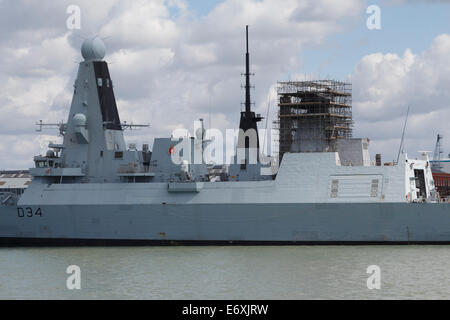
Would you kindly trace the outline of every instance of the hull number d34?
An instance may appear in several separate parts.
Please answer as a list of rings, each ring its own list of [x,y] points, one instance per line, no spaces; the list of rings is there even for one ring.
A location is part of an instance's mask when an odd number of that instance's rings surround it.
[[[37,208],[34,210],[33,208],[29,207],[21,208],[23,207],[17,207],[17,211],[18,217],[27,217],[32,218],[30,217],[37,216],[42,217],[42,212],[41,208]]]

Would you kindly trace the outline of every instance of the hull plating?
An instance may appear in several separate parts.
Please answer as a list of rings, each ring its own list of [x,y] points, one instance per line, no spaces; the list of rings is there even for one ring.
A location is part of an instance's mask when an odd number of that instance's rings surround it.
[[[90,245],[123,244],[129,245],[156,244],[237,244],[308,243],[313,244],[346,243],[450,243],[450,206],[443,204],[408,204],[404,203],[350,204],[279,204],[169,204],[137,205],[106,205],[40,206],[41,214],[36,215],[38,207],[32,205],[30,214],[19,212],[16,207],[0,207],[0,240],[1,244],[26,245],[38,244],[47,245]]]

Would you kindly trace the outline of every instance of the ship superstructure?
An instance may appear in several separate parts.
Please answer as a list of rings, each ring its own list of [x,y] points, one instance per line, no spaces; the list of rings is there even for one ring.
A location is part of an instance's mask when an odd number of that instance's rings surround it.
[[[139,151],[135,146],[127,147],[123,133],[126,124],[121,122],[115,100],[113,83],[107,64],[104,60],[105,48],[101,40],[96,38],[85,40],[81,50],[84,61],[80,62],[68,119],[60,128],[63,138],[62,144],[50,144],[48,153],[35,157],[35,168],[29,169],[33,178],[25,192],[0,205],[0,243],[8,245],[160,244],[251,243],[421,243],[450,242],[450,206],[437,202],[430,164],[426,152],[418,159],[409,159],[405,153],[401,155],[398,162],[391,165],[377,165],[371,162],[368,151],[368,140],[354,138],[342,143],[338,149],[319,152],[285,152],[279,169],[275,177],[258,174],[242,175],[239,180],[231,178],[232,172],[214,172],[212,165],[195,159],[202,155],[208,143],[201,127],[193,137],[155,138],[151,152],[146,144]],[[254,129],[258,120],[246,109],[240,127]],[[235,163],[239,170],[246,171],[247,167],[241,168],[242,163]],[[248,119],[253,119],[251,125],[246,124]],[[221,174],[224,179],[215,179]]]

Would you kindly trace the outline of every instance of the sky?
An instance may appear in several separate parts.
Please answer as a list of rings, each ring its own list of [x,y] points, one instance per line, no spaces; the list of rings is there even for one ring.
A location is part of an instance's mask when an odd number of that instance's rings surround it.
[[[419,150],[433,151],[437,133],[444,135],[443,146],[445,155],[450,152],[450,58],[450,1],[438,0],[383,0],[282,0],[100,0],[94,1],[0,0],[0,169],[23,169],[33,166],[32,157],[45,152],[49,141],[60,142],[57,130],[35,131],[37,120],[52,123],[67,121],[78,64],[82,60],[80,49],[83,39],[96,35],[104,39],[107,49],[106,57],[115,86],[115,94],[122,121],[150,124],[149,129],[126,131],[127,143],[152,144],[154,137],[167,137],[177,128],[192,128],[194,120],[204,118],[207,126],[222,129],[238,127],[241,104],[244,99],[241,73],[245,72],[245,24],[250,26],[250,52],[253,90],[252,95],[255,111],[264,115],[269,114],[267,128],[271,127],[277,108],[276,81],[327,78],[352,82],[354,137],[369,137],[372,158],[379,152],[386,162],[396,158],[408,105],[410,109],[405,137],[405,151],[411,157],[416,157]],[[80,8],[80,29],[69,29],[67,8],[73,4]],[[380,8],[380,29],[368,29],[367,22],[371,15],[365,10],[373,4]],[[267,127],[264,120],[260,126]]]

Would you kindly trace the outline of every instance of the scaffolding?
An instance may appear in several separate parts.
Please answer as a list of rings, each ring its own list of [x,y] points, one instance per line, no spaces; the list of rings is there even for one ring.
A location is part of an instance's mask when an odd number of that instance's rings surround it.
[[[352,117],[352,103],[351,84],[333,80],[317,80],[313,81],[298,81],[278,82],[277,90],[279,102],[278,116],[274,123],[274,128],[278,129],[278,142],[280,161],[285,152],[323,152],[336,151],[336,141],[340,139],[351,138],[353,122]]]

